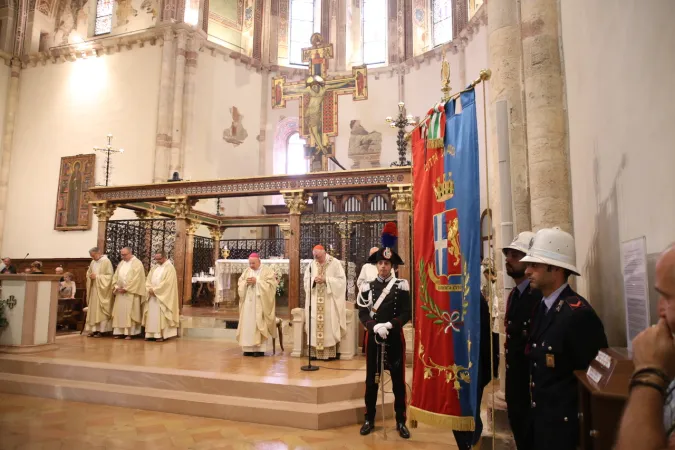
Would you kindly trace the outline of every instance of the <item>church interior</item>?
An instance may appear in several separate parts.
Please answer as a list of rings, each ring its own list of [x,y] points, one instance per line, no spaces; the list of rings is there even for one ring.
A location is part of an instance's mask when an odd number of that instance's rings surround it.
[[[568,284],[598,313],[616,367],[629,362],[632,338],[659,320],[659,293],[654,287],[657,259],[675,239],[675,93],[664,87],[675,68],[675,5],[672,1],[488,0],[2,0],[0,12],[0,282],[0,449],[83,448],[270,449],[413,448],[516,448],[505,399],[508,300],[515,288],[503,251],[521,232],[558,228],[572,236],[573,272]],[[405,263],[395,268],[400,290],[409,290],[413,317],[400,328],[407,405],[412,409],[431,371],[419,346],[425,273],[416,255],[426,247],[418,237],[422,167],[413,163],[416,141],[431,167],[434,137],[440,138],[440,157],[447,165],[432,187],[438,202],[470,195],[476,202],[470,230],[460,229],[456,252],[469,252],[464,236],[475,236],[475,282],[489,303],[492,334],[490,380],[469,421],[408,419],[411,438],[403,440],[391,376],[383,373],[375,431],[363,436],[367,343],[376,332],[362,315],[361,292],[378,274],[363,283],[360,275],[392,247]],[[456,156],[445,135],[431,136],[433,119],[460,120],[463,112],[475,114],[475,188],[464,189],[461,171],[448,172],[447,161]],[[270,278],[271,313],[266,312],[262,342],[242,344],[248,294],[266,311],[266,270]],[[109,314],[129,314],[112,305],[118,295],[141,313],[146,338]],[[579,448],[612,448],[620,416],[612,417],[595,447],[582,439]],[[452,251],[450,223],[439,239],[431,230],[431,251]],[[110,262],[108,292],[92,296],[102,276],[101,254]],[[482,421],[482,437],[465,447],[454,432],[474,432]],[[341,341],[330,348],[327,330],[340,314]],[[167,323],[176,333],[148,336],[149,323]],[[459,399],[460,372],[447,377],[447,390]],[[396,245],[384,245],[382,237],[390,223],[396,224]],[[129,279],[137,269],[142,275],[142,294],[136,294]],[[89,320],[95,309],[110,318],[109,328]],[[342,276],[339,290],[325,271],[326,264]],[[627,384],[614,397],[627,399]],[[422,380],[415,371],[425,363]]]

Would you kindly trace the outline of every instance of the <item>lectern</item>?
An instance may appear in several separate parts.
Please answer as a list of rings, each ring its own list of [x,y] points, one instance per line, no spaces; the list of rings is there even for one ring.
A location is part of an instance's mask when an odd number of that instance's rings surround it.
[[[0,352],[13,353],[27,353],[46,350],[55,348],[56,324],[60,275],[14,274],[2,274],[0,278],[0,299],[5,300],[5,312],[9,325],[0,332]]]
[[[611,348],[601,350],[586,371],[576,371],[575,375],[579,382],[579,422],[580,446],[581,450],[611,450],[614,446],[622,415],[629,392],[629,384],[634,368],[631,355],[626,348]]]

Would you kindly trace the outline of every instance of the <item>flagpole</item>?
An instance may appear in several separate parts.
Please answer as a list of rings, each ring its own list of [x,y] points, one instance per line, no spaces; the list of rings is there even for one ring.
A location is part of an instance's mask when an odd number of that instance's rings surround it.
[[[484,148],[485,168],[487,214],[488,226],[488,233],[487,237],[488,245],[488,257],[492,260],[494,266],[494,258],[492,242],[492,213],[490,205],[489,170],[488,158],[487,131],[486,94],[485,83],[482,83],[483,119]],[[489,278],[487,281],[488,301],[490,320],[490,379],[493,380],[494,366],[494,348],[492,336],[492,325],[493,301],[492,282]],[[495,392],[493,384],[491,393],[492,405],[491,411],[492,433],[492,449],[495,450],[496,440],[495,413]],[[490,69],[484,69],[480,71],[479,80],[486,81],[491,78],[491,73]]]

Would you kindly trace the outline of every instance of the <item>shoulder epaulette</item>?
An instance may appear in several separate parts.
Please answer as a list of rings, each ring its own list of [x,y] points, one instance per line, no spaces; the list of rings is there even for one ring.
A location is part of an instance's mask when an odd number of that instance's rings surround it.
[[[409,291],[410,290],[408,281],[404,279],[398,279],[397,282],[398,288],[401,290],[405,291]]]

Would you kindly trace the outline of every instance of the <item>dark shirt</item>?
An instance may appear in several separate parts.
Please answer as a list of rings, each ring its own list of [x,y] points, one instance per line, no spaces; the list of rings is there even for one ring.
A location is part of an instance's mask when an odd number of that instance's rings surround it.
[[[379,323],[384,323],[391,322],[393,327],[392,331],[400,330],[411,318],[411,306],[409,289],[409,285],[407,281],[402,279],[397,279],[394,285],[371,319],[369,308],[359,307],[359,319],[369,332],[373,332],[373,326]],[[362,290],[361,295],[366,299],[368,295],[368,291],[372,291],[372,299],[374,304],[390,281],[391,277],[386,280],[377,277],[374,281],[362,284]]]
[[[0,271],[0,273],[5,274],[16,274],[17,272],[16,267],[13,265],[9,265],[2,269],[2,271]]]

